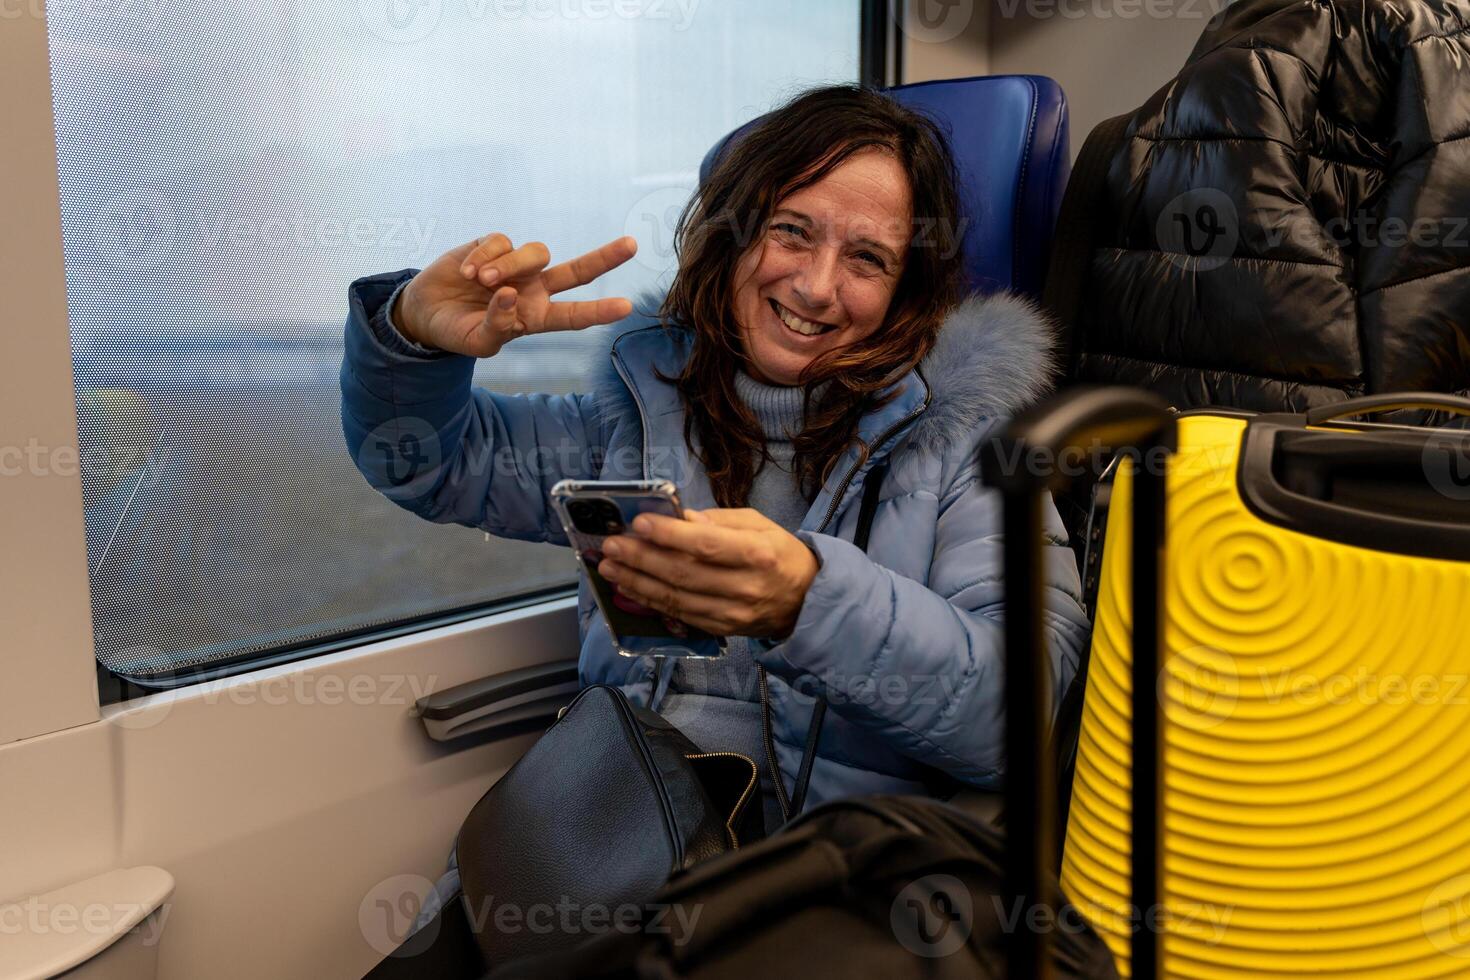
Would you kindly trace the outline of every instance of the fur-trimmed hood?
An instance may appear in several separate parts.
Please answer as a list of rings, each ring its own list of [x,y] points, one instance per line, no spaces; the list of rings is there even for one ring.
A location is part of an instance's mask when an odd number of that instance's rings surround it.
[[[987,295],[974,294],[956,307],[942,326],[935,346],[921,362],[917,372],[929,389],[929,403],[907,438],[910,443],[941,454],[968,442],[985,421],[1013,415],[1048,394],[1056,372],[1056,332],[1052,320],[1033,300],[1004,292]],[[643,294],[634,301],[635,313],[604,331],[602,351],[595,360],[595,394],[606,410],[636,411],[631,394],[616,371],[610,354],[615,343],[627,333],[657,325],[658,294]]]
[[[933,350],[921,363],[919,372],[931,389],[930,409],[918,420],[911,438],[928,448],[943,452],[955,444],[964,443],[988,419],[1011,416],[1045,396],[1051,390],[1056,368],[1056,331],[1051,320],[1035,302],[1008,292],[985,296],[975,295],[963,302],[946,320]]]

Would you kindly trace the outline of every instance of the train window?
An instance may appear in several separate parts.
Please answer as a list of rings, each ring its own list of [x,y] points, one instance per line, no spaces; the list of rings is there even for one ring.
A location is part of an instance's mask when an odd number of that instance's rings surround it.
[[[570,585],[575,572],[565,549],[497,540],[463,528],[434,526],[398,509],[365,485],[342,445],[337,378],[347,283],[362,274],[423,265],[446,248],[490,230],[548,242],[554,255],[571,256],[626,232],[640,238],[641,255],[607,280],[608,294],[633,295],[665,281],[672,263],[671,220],[692,189],[700,157],[722,133],[807,84],[858,78],[861,3],[754,0],[342,0],[332,3],[133,2],[48,4],[64,245],[97,656],[107,671],[146,688],[294,655],[326,643]],[[598,340],[583,333],[526,338],[479,367],[477,382],[504,391],[569,391],[583,385]]]

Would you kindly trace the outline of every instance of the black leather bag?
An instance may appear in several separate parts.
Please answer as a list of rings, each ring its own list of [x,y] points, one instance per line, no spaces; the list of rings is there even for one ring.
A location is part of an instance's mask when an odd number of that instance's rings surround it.
[[[734,752],[703,752],[661,715],[633,703],[617,688],[598,684],[581,691],[526,754],[480,798],[463,824],[456,844],[461,890],[436,916],[368,974],[368,980],[479,977],[491,965],[577,945],[589,938],[589,929],[612,927],[619,916],[636,925],[645,915],[645,905],[671,875],[764,835],[756,762]]]
[[[703,752],[662,716],[630,702],[618,688],[598,685],[583,690],[541,738],[477,803],[462,826],[457,847],[464,903],[478,946],[488,964],[558,948],[586,939],[583,914],[606,920],[630,906],[642,907],[674,873],[761,836],[757,767],[748,757],[733,752]]]

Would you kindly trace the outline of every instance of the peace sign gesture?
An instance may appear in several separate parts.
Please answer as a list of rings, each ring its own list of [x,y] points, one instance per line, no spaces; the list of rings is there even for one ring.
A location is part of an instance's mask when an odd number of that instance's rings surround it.
[[[421,345],[476,357],[491,357],[512,339],[527,334],[563,330],[577,330],[622,319],[632,312],[632,303],[624,297],[575,302],[552,302],[553,295],[591,282],[630,259],[637,251],[636,241],[627,235],[573,260],[549,267],[550,255],[546,246],[538,241],[516,248],[504,234],[494,233],[448,251],[419,273],[401,292],[393,313],[394,323],[405,336]]]

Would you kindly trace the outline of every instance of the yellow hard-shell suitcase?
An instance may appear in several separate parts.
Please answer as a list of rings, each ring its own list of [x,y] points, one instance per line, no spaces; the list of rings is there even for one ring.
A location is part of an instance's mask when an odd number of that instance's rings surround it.
[[[1426,406],[1470,415],[1467,399],[1417,394],[1366,398],[1302,416],[1200,411],[1176,416],[1164,475],[1163,540],[1151,591],[1162,615],[1140,658],[1156,657],[1142,728],[1134,729],[1133,544],[1135,460],[1123,460],[1112,487],[1090,661],[1087,669],[1061,866],[1061,887],[1116,952],[1124,976],[1136,954],[1145,971],[1170,978],[1369,977],[1470,977],[1470,431],[1341,422],[1364,411]],[[1145,747],[1138,760],[1158,785],[1132,786],[1134,733]],[[1145,789],[1140,826],[1158,840],[1134,836],[1132,791]],[[1158,864],[1132,865],[1135,841],[1142,856]],[[1047,428],[1034,417],[1024,424],[1032,434]],[[1140,910],[1138,891],[1158,895]]]

